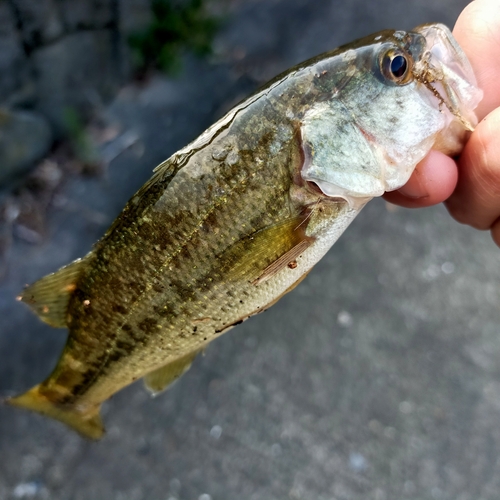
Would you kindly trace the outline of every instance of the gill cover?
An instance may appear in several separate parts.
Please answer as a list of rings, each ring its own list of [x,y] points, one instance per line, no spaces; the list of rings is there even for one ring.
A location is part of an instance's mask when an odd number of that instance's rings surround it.
[[[450,141],[461,146],[466,125],[475,122],[474,110],[481,97],[467,59],[447,28],[442,25],[427,25],[410,32],[397,31],[377,37],[348,57],[340,55],[337,62],[332,61],[333,69],[349,75],[342,87],[333,92],[330,100],[315,105],[302,119],[302,136],[305,161],[301,173],[304,180],[314,182],[326,196],[346,199],[352,208],[357,208],[373,197],[398,188],[406,183],[416,165],[432,147],[441,130],[452,137]],[[439,89],[434,88],[428,79],[434,80]],[[450,123],[456,125],[459,120],[461,125],[452,129]]]

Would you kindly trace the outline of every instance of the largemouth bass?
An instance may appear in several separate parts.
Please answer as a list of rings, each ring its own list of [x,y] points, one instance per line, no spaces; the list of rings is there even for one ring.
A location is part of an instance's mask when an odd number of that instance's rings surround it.
[[[434,147],[452,155],[458,153],[477,120],[473,111],[482,97],[467,59],[445,25],[423,25],[409,32],[385,30],[307,61],[281,75],[240,104],[193,142],[157,167],[152,178],[135,194],[95,248],[86,256],[26,288],[20,297],[49,325],[69,328],[68,341],[54,371],[44,382],[8,402],[60,420],[89,438],[101,438],[104,430],[99,414],[101,404],[117,391],[142,377],[153,394],[162,391],[188,368],[196,355],[212,340],[253,315],[268,308],[303,279],[371,198],[403,186],[420,160]]]

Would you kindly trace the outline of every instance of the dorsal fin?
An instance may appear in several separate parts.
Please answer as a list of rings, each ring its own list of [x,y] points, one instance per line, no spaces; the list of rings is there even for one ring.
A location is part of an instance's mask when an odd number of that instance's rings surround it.
[[[42,278],[26,288],[18,298],[30,306],[30,307],[39,317],[44,322],[54,327],[62,328],[67,326],[67,308],[70,297],[76,288],[76,283],[87,261],[87,257],[77,260],[62,268],[57,271]]]
[[[166,389],[189,369],[194,359],[199,352],[199,350],[195,350],[151,372],[144,377],[144,383],[147,390],[154,396],[155,396],[162,392]]]

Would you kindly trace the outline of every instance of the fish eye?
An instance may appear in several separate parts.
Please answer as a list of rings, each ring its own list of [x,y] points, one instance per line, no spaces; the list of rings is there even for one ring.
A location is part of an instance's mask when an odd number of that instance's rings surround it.
[[[397,84],[407,84],[411,79],[412,75],[411,70],[412,62],[409,56],[402,51],[391,49],[382,54],[380,64],[382,73],[387,80]]]
[[[403,56],[399,54],[394,57],[390,62],[390,71],[392,76],[396,78],[401,78],[405,75],[407,68],[407,64],[406,60]]]

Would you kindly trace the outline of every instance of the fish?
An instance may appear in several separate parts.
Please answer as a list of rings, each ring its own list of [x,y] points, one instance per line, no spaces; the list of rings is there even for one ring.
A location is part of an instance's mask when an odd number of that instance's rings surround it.
[[[230,111],[191,143],[156,167],[151,178],[131,199],[90,253],[25,288],[20,297],[46,324],[69,331],[63,352],[49,378],[22,394],[8,399],[7,403],[59,420],[89,439],[100,439],[104,433],[100,405],[118,391],[141,378],[152,395],[159,394],[183,374],[208,343],[254,315],[264,311],[297,286],[326,253],[369,200],[405,185],[417,163],[433,148],[451,155],[459,153],[477,121],[474,111],[482,96],[469,62],[447,27],[428,23],[410,31],[384,30],[306,61],[281,74]]]

